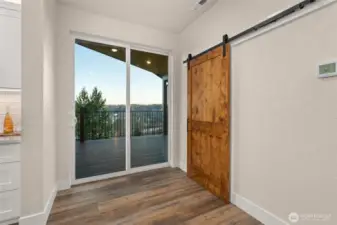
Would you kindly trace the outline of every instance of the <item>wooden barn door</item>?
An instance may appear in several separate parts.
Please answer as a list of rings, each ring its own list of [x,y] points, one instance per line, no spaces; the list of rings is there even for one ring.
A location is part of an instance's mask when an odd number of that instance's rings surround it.
[[[230,47],[227,43],[226,48],[226,55],[223,57],[223,47],[221,46],[210,51],[194,59],[189,62],[188,77],[188,163],[188,176],[203,186],[208,190],[226,202],[230,202],[230,149],[229,144],[230,138],[229,134],[230,118]]]

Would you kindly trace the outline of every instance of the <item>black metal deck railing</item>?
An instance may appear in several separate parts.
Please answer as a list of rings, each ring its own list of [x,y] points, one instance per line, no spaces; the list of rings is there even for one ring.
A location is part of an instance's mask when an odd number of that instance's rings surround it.
[[[122,111],[103,111],[92,113],[88,113],[82,110],[76,116],[77,120],[76,127],[76,140],[80,140],[82,142],[88,140],[107,139],[113,137],[124,137],[126,134],[126,112]],[[164,111],[131,111],[130,115],[131,129],[131,136],[141,136],[150,135],[167,134],[167,129],[165,125],[166,123],[164,116]]]

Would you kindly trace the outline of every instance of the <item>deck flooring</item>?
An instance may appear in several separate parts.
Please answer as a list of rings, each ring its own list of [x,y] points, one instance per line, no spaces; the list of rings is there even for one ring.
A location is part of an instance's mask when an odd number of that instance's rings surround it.
[[[226,204],[201,187],[193,181],[186,177],[185,173],[178,169],[166,168],[155,170],[97,182],[76,186],[68,190],[59,192],[54,203],[47,225],[112,225],[123,224],[127,225],[134,224],[156,224],[164,225],[189,224],[193,225],[202,224],[210,225],[214,224],[235,225],[261,225],[261,223],[235,206],[230,204]]]
[[[111,139],[93,140],[85,141],[84,143],[76,142],[76,179],[86,178],[101,175],[123,171],[125,170],[125,154],[126,144],[125,137],[116,137]],[[161,135],[154,135],[152,136],[147,136],[131,137],[131,166],[132,168],[150,165],[167,162],[168,161],[167,140],[167,136]]]

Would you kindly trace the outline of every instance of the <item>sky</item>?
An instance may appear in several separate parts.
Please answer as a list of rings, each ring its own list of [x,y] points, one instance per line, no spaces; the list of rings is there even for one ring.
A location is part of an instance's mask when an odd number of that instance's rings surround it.
[[[90,93],[95,86],[103,93],[103,97],[107,100],[106,104],[110,105],[117,104],[126,104],[126,63],[87,48],[81,46],[75,43],[75,98],[84,86],[89,93]],[[163,100],[163,82],[161,78],[150,72],[131,65],[131,76],[130,89],[131,99],[130,97],[131,104],[162,104]]]

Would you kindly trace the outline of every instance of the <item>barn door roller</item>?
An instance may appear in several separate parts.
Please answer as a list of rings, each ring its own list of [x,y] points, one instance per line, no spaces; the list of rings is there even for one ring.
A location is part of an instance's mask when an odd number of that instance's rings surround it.
[[[190,62],[192,59],[192,54],[189,54],[188,57],[187,61],[188,59],[188,69],[190,69]]]
[[[227,56],[226,55],[226,45],[229,41],[228,35],[227,34],[223,36],[223,57]]]

